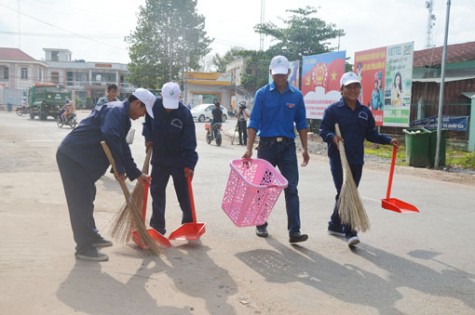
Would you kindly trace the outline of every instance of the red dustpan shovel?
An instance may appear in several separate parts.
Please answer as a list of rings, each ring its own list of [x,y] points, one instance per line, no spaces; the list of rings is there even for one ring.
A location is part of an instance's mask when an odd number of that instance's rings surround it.
[[[167,248],[171,247],[172,245],[168,239],[164,236],[154,229],[148,229],[147,232],[153,240],[155,240],[161,246]],[[144,183],[144,191],[142,211],[142,219],[144,223],[145,221],[148,195],[149,187],[149,183]],[[132,231],[132,238],[139,248],[143,249],[147,249],[147,245],[143,243],[142,239],[137,231]]]
[[[205,227],[206,223],[198,223],[196,217],[195,207],[193,194],[191,181],[191,177],[187,175],[187,180],[189,196],[193,222],[189,223],[185,223],[183,224],[173,232],[170,234],[169,239],[172,240],[195,240],[199,239],[201,235],[205,234]]]
[[[419,212],[419,210],[414,206],[410,204],[395,198],[390,198],[393,177],[395,165],[396,156],[397,152],[397,146],[393,146],[393,151],[388,184],[386,198],[382,200],[382,206],[384,209],[391,210],[396,212],[403,213]]]

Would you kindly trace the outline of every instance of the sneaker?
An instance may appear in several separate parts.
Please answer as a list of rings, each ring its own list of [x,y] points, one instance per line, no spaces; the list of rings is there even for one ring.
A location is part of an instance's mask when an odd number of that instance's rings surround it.
[[[347,243],[349,247],[353,247],[359,243],[360,243],[360,241],[359,239],[356,231],[350,231],[346,236]]]
[[[299,232],[293,233],[295,234],[290,235],[289,240],[290,243],[294,243],[303,242],[307,240],[308,239],[308,235],[306,234],[302,234]]]
[[[109,259],[108,255],[98,252],[96,248],[92,247],[89,248],[76,253],[75,255],[76,259],[84,260],[89,261],[95,261],[99,262],[108,261]]]
[[[266,226],[256,226],[256,235],[260,237],[268,237],[268,233],[267,228]]]
[[[98,234],[96,238],[91,245],[96,248],[109,247],[113,245],[112,241],[107,240],[103,238],[103,237]]]
[[[336,224],[330,221],[328,224],[328,234],[336,236],[345,237],[346,235],[344,229],[344,225],[340,224]]]

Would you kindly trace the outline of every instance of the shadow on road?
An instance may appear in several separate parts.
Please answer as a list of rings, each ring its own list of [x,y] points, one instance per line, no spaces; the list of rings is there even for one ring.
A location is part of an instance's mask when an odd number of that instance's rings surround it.
[[[67,278],[60,285],[57,291],[58,298],[73,309],[89,314],[175,314],[184,315],[200,313],[200,310],[192,305],[186,305],[181,308],[167,306],[166,295],[160,294],[152,297],[150,292],[160,292],[161,283],[156,278],[158,274],[165,273],[174,283],[177,290],[190,297],[202,299],[206,303],[207,314],[235,314],[235,310],[227,302],[229,296],[236,293],[236,285],[226,270],[216,265],[208,255],[209,248],[198,242],[191,242],[165,251],[159,256],[146,256],[135,274],[127,275],[128,280],[125,284],[103,271],[100,263],[77,261]],[[189,300],[184,298],[182,302],[186,304]],[[124,255],[126,256],[137,257],[132,255]],[[169,287],[165,291],[170,292]]]
[[[301,246],[296,245],[291,248],[270,237],[266,240],[276,250],[268,250],[258,249],[237,254],[238,258],[251,268],[263,276],[268,282],[281,283],[287,283],[299,281],[305,284],[347,303],[359,304],[365,307],[369,306],[377,309],[380,314],[403,314],[396,307],[396,302],[403,298],[398,289],[405,286],[434,296],[449,297],[460,300],[467,306],[474,309],[474,302],[471,296],[475,290],[475,286],[470,279],[475,276],[453,268],[439,272],[419,264],[365,244],[360,245],[353,253],[365,259],[375,267],[382,269],[389,274],[389,278],[383,278],[376,274],[350,264],[342,264],[324,257],[316,252]],[[460,283],[462,277],[464,286],[458,290],[449,290],[455,283]],[[441,286],[433,286],[438,282]]]

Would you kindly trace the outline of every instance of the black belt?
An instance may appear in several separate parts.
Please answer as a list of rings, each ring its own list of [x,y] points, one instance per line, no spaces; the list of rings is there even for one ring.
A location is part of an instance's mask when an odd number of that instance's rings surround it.
[[[268,142],[281,143],[287,143],[294,142],[294,140],[293,138],[281,137],[260,137],[260,141]]]

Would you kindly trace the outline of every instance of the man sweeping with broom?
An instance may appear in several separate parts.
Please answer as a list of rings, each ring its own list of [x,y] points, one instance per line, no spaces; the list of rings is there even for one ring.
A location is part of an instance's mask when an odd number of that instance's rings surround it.
[[[355,191],[361,179],[364,160],[364,143],[365,139],[373,143],[388,144],[395,146],[399,146],[399,141],[382,134],[379,134],[375,126],[375,120],[370,110],[358,101],[361,90],[361,83],[357,75],[352,72],[347,72],[341,77],[340,84],[342,98],[337,102],[329,106],[325,111],[320,127],[320,135],[324,141],[328,143],[328,155],[330,159],[330,166],[334,184],[337,191],[335,207],[332,215],[328,224],[328,230],[329,234],[346,237],[347,243],[351,247],[359,243],[357,232],[350,224],[342,224],[339,212],[339,205],[340,193],[357,193],[346,190],[346,192],[342,192],[343,180],[344,176],[343,172],[342,161],[338,147],[340,141],[344,142],[343,143],[347,161],[355,184]],[[337,123],[341,132],[341,136],[337,135],[335,128]]]
[[[151,92],[145,89],[139,88],[124,102],[117,101],[104,104],[95,108],[88,117],[82,120],[78,127],[74,129],[64,138],[57,151],[56,157],[63,184],[70,216],[71,225],[76,246],[76,251],[75,255],[77,259],[93,261],[108,261],[108,256],[97,251],[97,248],[111,246],[112,242],[104,239],[97,231],[93,215],[96,190],[95,182],[104,175],[109,165],[109,161],[101,145],[101,141],[105,141],[114,157],[116,169],[114,175],[118,180],[123,181],[126,176],[131,180],[136,180],[145,183],[149,178],[138,169],[131,155],[130,148],[126,141],[126,137],[131,127],[131,119],[135,120],[145,115],[146,111],[153,118],[152,108],[156,98]]]

